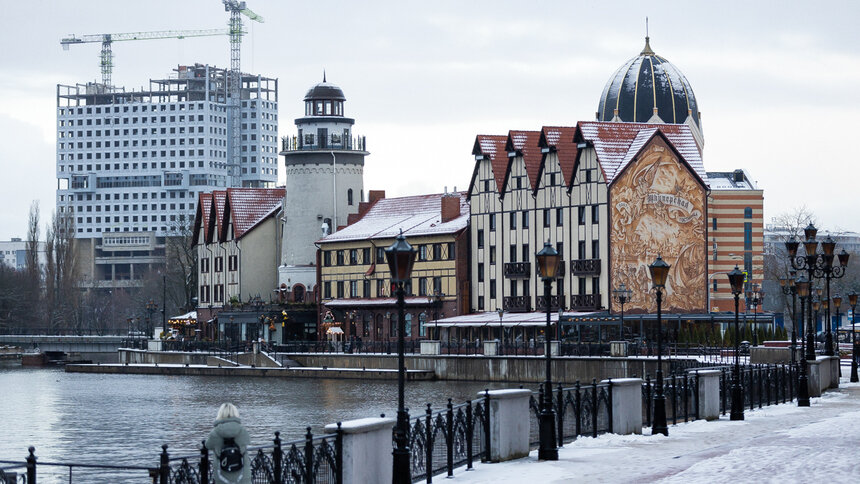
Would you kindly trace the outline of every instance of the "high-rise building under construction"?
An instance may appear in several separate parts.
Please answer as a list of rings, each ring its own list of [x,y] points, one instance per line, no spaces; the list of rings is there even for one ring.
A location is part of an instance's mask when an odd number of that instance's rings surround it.
[[[57,86],[57,208],[61,214],[69,214],[74,222],[79,268],[86,287],[137,287],[144,274],[165,264],[165,239],[179,234],[193,221],[197,193],[227,187],[272,187],[277,182],[278,80],[257,75],[241,74],[239,110],[235,110],[228,78],[231,71],[208,65],[196,64],[192,66],[178,66],[168,78],[150,80],[148,89],[137,91],[96,83]],[[232,118],[234,111],[240,118],[236,124]]]

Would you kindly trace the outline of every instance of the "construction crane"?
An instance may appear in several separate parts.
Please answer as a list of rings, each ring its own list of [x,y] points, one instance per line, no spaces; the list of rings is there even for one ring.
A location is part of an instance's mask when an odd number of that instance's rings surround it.
[[[188,37],[200,37],[207,36],[228,35],[232,37],[237,34],[231,29],[210,29],[208,30],[179,30],[125,33],[103,34],[85,35],[78,37],[72,34],[60,40],[63,50],[69,50],[69,45],[100,42],[102,46],[100,59],[102,82],[106,87],[112,85],[111,77],[113,65],[111,44],[116,41],[146,40],[175,38],[180,39]],[[239,37],[243,33],[239,24]]]
[[[222,0],[225,10],[230,13],[229,26],[231,50],[231,68],[227,77],[228,85],[229,103],[231,118],[231,157],[229,165],[230,169],[231,185],[238,186],[240,179],[240,117],[241,65],[241,41],[244,33],[241,15],[244,15],[253,21],[264,23],[263,17],[248,9],[245,1],[229,0]]]

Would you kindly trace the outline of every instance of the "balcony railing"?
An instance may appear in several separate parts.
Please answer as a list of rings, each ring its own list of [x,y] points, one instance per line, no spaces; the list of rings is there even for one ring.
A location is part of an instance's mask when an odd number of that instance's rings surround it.
[[[366,151],[366,136],[344,137],[338,134],[330,134],[328,137],[322,140],[315,136],[313,143],[299,143],[298,137],[282,137],[282,141],[281,152],[301,151],[318,150],[349,150]]]
[[[531,312],[531,298],[528,296],[516,296],[514,297],[504,297],[503,302],[504,310],[510,312],[516,313]]]
[[[571,305],[570,309],[574,311],[585,310],[587,311],[600,309],[601,303],[601,298],[600,294],[584,294],[582,295],[571,295]]]
[[[578,259],[571,261],[571,268],[572,274],[577,276],[586,275],[599,275],[601,271],[601,259]]]
[[[536,299],[536,310],[540,312],[546,311],[546,300],[545,296],[538,296]],[[550,311],[554,312],[558,311],[560,299],[556,294],[555,296],[550,296]]]
[[[527,262],[515,262],[511,263],[504,263],[504,276],[507,278],[530,278],[531,274],[531,264]]]

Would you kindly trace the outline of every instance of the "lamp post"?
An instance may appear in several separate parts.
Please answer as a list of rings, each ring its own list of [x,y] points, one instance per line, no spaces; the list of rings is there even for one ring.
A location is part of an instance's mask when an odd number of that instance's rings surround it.
[[[734,370],[732,376],[732,388],[731,386],[732,397],[730,417],[731,420],[744,420],[744,400],[743,389],[740,384],[739,351],[739,341],[740,337],[739,332],[739,296],[743,292],[744,274],[737,266],[728,273],[728,277],[734,298],[735,308],[734,328],[735,332],[734,345]]]
[[[619,339],[623,337],[624,311],[624,305],[631,300],[632,294],[632,290],[628,289],[624,283],[622,282],[618,287],[612,291],[613,295],[613,299],[621,306],[621,331],[619,335]]]
[[[834,255],[836,243],[829,235],[820,245],[815,237],[818,233],[816,228],[811,222],[804,230],[805,241],[803,243],[806,254],[805,258],[797,255],[798,241],[792,236],[785,244],[792,267],[797,270],[807,270],[810,282],[815,278],[825,280],[826,298],[830,299],[830,280],[844,277],[849,259],[849,255],[843,248],[838,255]],[[829,307],[825,307],[825,315],[827,322],[825,329],[825,355],[834,356],[833,339],[830,326],[830,316]],[[834,258],[838,258],[838,264],[834,264]],[[819,244],[822,252],[818,253]]]
[[[397,416],[394,433],[393,466],[392,483],[397,484],[411,484],[411,450],[409,446],[409,415],[404,403],[405,381],[406,370],[404,353],[405,317],[405,299],[404,284],[410,280],[412,268],[416,257],[416,252],[406,240],[401,230],[392,245],[384,250],[392,281],[396,286],[398,312],[399,312],[397,337],[398,361],[398,405]]]
[[[832,297],[832,305],[836,312],[836,323],[835,336],[836,356],[839,356],[839,330],[841,325],[840,312],[841,305],[842,301],[842,298],[838,293]],[[839,375],[841,377],[841,370]]]
[[[808,383],[808,360],[815,358],[814,351],[812,348],[812,332],[808,327],[806,333],[808,341],[804,343],[804,355],[801,359],[801,368],[798,378],[798,406],[810,406],[810,401]],[[795,281],[796,294],[800,297],[801,303],[800,321],[802,326],[803,319],[806,315],[805,306],[810,293],[810,285],[809,281],[806,277],[802,276]]]
[[[499,347],[498,354],[501,355],[503,354],[504,337],[503,328],[503,323],[504,309],[498,307],[497,311],[499,316],[500,332],[499,343]]]
[[[753,346],[758,346],[757,327],[757,308],[762,303],[764,292],[760,290],[760,285],[757,283],[753,283],[751,291],[747,291],[747,297],[749,304],[753,306],[754,312],[754,317],[752,325]]]
[[[154,327],[152,323],[152,314],[158,309],[158,304],[151,299],[149,299],[145,307],[148,315],[147,322],[147,332],[150,338],[154,338]]]
[[[792,298],[792,320],[793,320],[791,340],[791,364],[794,368],[796,361],[797,333],[798,333],[799,327],[797,323],[796,302],[796,296],[797,292],[795,284],[795,271],[791,271],[788,278],[780,278],[780,286],[783,294]]]
[[[851,328],[852,342],[852,360],[850,382],[859,382],[858,375],[857,353],[856,330],[856,307],[858,299],[858,295],[854,290],[848,294],[849,304],[851,306],[852,314],[851,322],[852,322]]]
[[[662,297],[670,266],[658,254],[658,258],[649,267],[653,285],[656,290],[657,318],[657,353],[656,388],[654,395],[654,414],[652,430],[652,435],[660,433],[668,437],[668,429],[666,416],[665,399],[663,388],[662,351]]]
[[[556,273],[559,266],[560,255],[552,246],[548,240],[542,249],[536,255],[540,275],[544,284],[544,295],[546,302],[546,323],[545,342],[546,378],[540,404],[539,425],[539,451],[538,456],[539,460],[558,460],[558,451],[556,445],[556,434],[555,415],[552,402],[551,361],[551,309],[550,300],[552,280],[556,278]]]

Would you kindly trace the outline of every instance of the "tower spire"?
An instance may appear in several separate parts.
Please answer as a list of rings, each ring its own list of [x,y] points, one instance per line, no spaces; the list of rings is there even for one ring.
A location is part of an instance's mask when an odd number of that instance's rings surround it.
[[[324,70],[323,83],[327,82],[326,81],[326,72],[324,68]]]
[[[648,22],[648,18],[646,15],[646,30],[645,45],[640,55],[655,55],[655,53],[650,46],[650,42]]]

